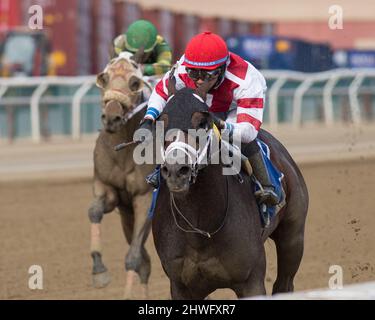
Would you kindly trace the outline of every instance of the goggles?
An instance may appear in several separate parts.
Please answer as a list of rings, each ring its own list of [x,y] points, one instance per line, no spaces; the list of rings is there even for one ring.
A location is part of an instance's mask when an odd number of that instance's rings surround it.
[[[209,70],[201,69],[186,68],[187,73],[189,77],[193,80],[197,80],[200,79],[204,81],[210,81],[214,79],[219,76],[222,71],[222,68],[218,68],[213,70]]]

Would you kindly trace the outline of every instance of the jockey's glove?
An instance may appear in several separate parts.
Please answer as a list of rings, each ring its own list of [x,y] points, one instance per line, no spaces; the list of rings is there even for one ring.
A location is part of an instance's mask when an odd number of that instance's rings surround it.
[[[143,129],[149,131],[149,134],[145,135],[139,135],[135,137],[135,142],[144,143],[148,144],[152,142],[153,135],[152,134],[153,125],[154,121],[153,120],[148,118],[144,118],[141,122],[139,128],[139,129]]]
[[[212,113],[211,112],[211,116],[213,120],[213,122],[219,130],[222,130],[226,128],[225,123],[225,121],[221,119]]]

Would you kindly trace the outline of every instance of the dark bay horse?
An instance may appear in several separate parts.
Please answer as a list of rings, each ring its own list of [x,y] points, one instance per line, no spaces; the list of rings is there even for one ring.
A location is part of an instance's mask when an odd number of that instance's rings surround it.
[[[187,144],[187,124],[193,129],[204,128],[209,131],[213,125],[213,120],[204,101],[206,93],[185,88],[174,93],[168,102],[160,119],[167,129],[180,129],[184,132],[171,143],[166,142],[165,162],[161,168],[162,179],[152,225],[155,245],[164,270],[170,280],[172,299],[203,299],[218,288],[231,288],[239,298],[257,295],[262,295],[266,293],[264,282],[266,267],[264,243],[268,237],[274,240],[277,250],[278,273],[273,288],[273,293],[294,291],[293,281],[302,259],[304,244],[304,229],[308,206],[308,193],[306,185],[298,167],[282,144],[268,132],[261,130],[258,137],[270,146],[273,163],[285,176],[283,182],[286,195],[286,204],[272,221],[269,228],[263,229],[257,204],[253,192],[251,177],[243,173],[243,183],[234,175],[222,175],[223,164],[210,164],[203,165],[173,161],[173,149],[178,149]],[[200,157],[189,145],[186,154],[190,154],[190,160]],[[198,150],[207,150],[209,146]],[[203,99],[198,99],[197,94]],[[168,161],[169,155],[172,161]]]
[[[127,278],[125,292],[125,299],[131,298],[133,285],[136,275],[139,275],[143,289],[144,298],[147,298],[147,286],[151,268],[149,255],[144,247],[151,225],[147,218],[147,214],[151,201],[151,187],[146,184],[145,178],[154,167],[147,165],[137,166],[133,159],[134,144],[120,151],[115,151],[115,147],[121,143],[133,141],[133,136],[145,112],[145,105],[142,109],[136,106],[141,102],[144,86],[141,72],[136,62],[126,54],[122,54],[119,58],[113,59],[104,71],[97,78],[97,84],[102,90],[102,121],[103,127],[97,140],[94,152],[94,180],[93,185],[94,199],[89,210],[89,216],[91,224],[91,255],[93,259],[93,285],[99,289],[109,284],[110,280],[109,274],[102,260],[101,227],[103,216],[117,208],[120,214],[124,235],[130,247],[125,260],[125,268],[127,272]]]

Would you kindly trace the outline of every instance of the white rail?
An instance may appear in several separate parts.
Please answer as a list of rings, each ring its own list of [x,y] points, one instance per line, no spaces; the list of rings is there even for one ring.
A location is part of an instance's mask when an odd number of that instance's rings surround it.
[[[349,96],[349,100],[352,119],[355,124],[360,124],[362,120],[361,118],[360,107],[358,97],[358,92],[361,85],[366,78],[375,78],[375,69],[336,69],[334,70],[318,73],[305,73],[286,71],[273,71],[267,70],[262,72],[266,79],[275,81],[269,90],[270,98],[270,126],[276,128],[278,121],[275,122],[275,113],[278,112],[274,110],[278,105],[274,103],[278,100],[278,96],[284,84],[288,81],[296,81],[300,83],[294,94],[293,101],[293,124],[296,128],[301,124],[302,118],[302,113],[303,99],[305,95],[312,86],[318,82],[326,82],[322,92],[325,123],[329,127],[333,122],[333,91],[337,83],[342,79],[354,78],[348,88],[347,93]],[[273,86],[277,87],[273,92]],[[371,93],[375,95],[375,89]]]
[[[349,87],[349,93],[350,105],[352,116],[353,122],[356,124],[360,124],[361,120],[360,107],[358,97],[358,90],[361,84],[365,78],[365,74],[360,73],[358,74],[357,74],[352,82]]]
[[[322,96],[324,121],[327,126],[331,126],[334,122],[333,111],[333,95],[345,95],[349,96],[350,115],[353,122],[359,124],[363,121],[362,117],[359,97],[364,81],[370,78],[375,78],[375,69],[338,69],[330,71],[317,73],[304,73],[280,70],[263,70],[262,72],[269,84],[268,92],[270,123],[272,129],[276,128],[280,122],[278,115],[281,96],[289,95],[292,99],[292,125],[298,128],[302,122],[304,99],[308,93]],[[95,84],[96,76],[85,76],[83,77],[59,77],[11,78],[0,78],[0,108],[4,106],[23,105],[29,101],[30,109],[31,137],[33,142],[37,143],[41,141],[40,120],[40,105],[42,101],[50,101],[47,103],[58,103],[63,100],[70,101],[72,110],[72,139],[79,139],[81,135],[81,105],[86,95]],[[73,96],[49,96],[45,94],[51,86],[76,86],[77,88]],[[36,88],[31,95],[20,97],[6,97],[11,88],[24,88],[26,87]],[[346,88],[338,87],[338,83],[344,79],[349,79],[350,83]],[[287,83],[294,82],[298,85],[295,89],[287,89]],[[323,84],[320,91],[314,87],[318,82]],[[371,94],[375,96],[375,86],[368,89]]]
[[[327,126],[332,126],[333,124],[333,97],[332,93],[335,86],[336,85],[340,78],[338,75],[333,75],[327,82],[325,86],[324,85],[323,96],[323,102],[324,108],[325,122]]]
[[[34,143],[39,143],[41,140],[40,117],[40,102],[43,95],[51,86],[80,86],[73,98],[72,103],[72,135],[73,139],[78,139],[80,136],[80,104],[83,97],[96,82],[96,76],[86,76],[84,77],[39,77],[31,78],[27,77],[5,78],[0,78],[0,102],[9,88],[13,88],[36,87],[36,88],[30,97],[30,106],[31,110],[30,114],[31,130],[31,138]]]
[[[31,133],[33,142],[38,143],[41,141],[40,128],[40,116],[39,103],[42,96],[48,88],[48,84],[46,83],[41,83],[34,92],[31,97]]]
[[[80,118],[81,111],[80,113],[81,102],[83,98],[88,92],[92,87],[94,83],[93,84],[91,80],[88,80],[77,90],[73,98],[72,107],[72,136],[74,140],[78,140],[80,137],[81,132],[80,127],[80,123],[81,117]]]
[[[281,78],[277,79],[270,89],[268,93],[269,95],[270,118],[270,126],[274,128],[276,128],[278,124],[278,95],[280,90],[284,85],[287,81],[287,77],[279,77]]]

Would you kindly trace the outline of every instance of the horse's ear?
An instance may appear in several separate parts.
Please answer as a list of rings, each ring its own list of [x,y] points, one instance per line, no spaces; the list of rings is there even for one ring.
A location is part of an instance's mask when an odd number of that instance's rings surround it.
[[[137,52],[133,55],[132,60],[134,60],[137,64],[141,64],[143,59],[144,53],[144,48],[143,46],[139,48]]]
[[[203,100],[204,101],[206,101],[208,91],[209,91],[212,85],[207,81],[205,81],[201,86],[196,89],[195,88],[195,93],[200,96]]]
[[[174,66],[170,71],[170,73],[168,83],[168,91],[169,97],[176,94],[177,90],[176,85],[176,79],[174,75],[174,74],[176,67]]]
[[[114,47],[112,46],[109,47],[109,53],[108,51],[110,59],[110,60],[114,59],[116,57],[116,53]]]
[[[97,76],[96,82],[96,86],[100,88],[100,89],[104,89],[107,85],[109,81],[109,76],[107,72],[103,72],[98,75]]]

